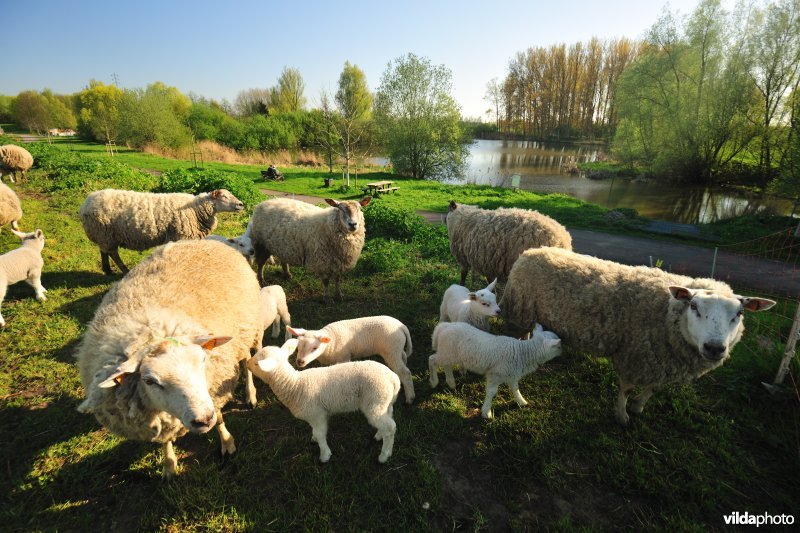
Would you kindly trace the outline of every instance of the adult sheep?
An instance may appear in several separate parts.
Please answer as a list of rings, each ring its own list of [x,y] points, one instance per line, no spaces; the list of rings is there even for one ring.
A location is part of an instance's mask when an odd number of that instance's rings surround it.
[[[341,299],[340,279],[342,275],[352,269],[360,256],[365,236],[365,224],[361,208],[369,204],[372,198],[368,196],[359,201],[346,201],[338,202],[332,199],[325,200],[330,207],[322,208],[296,200],[285,198],[270,199],[257,205],[248,226],[255,253],[257,274],[260,283],[264,286],[263,267],[271,254],[279,258],[285,275],[291,277],[289,265],[303,266],[323,280],[325,302],[329,300],[328,292],[330,279],[334,280],[336,298]]]
[[[744,310],[759,311],[771,308],[775,302],[761,298],[736,296],[727,284],[711,279],[697,279],[643,266],[629,266],[578,254],[563,249],[547,247],[525,251],[512,268],[501,303],[501,309],[510,322],[528,331],[536,321],[555,332],[567,346],[573,349],[611,358],[619,380],[619,394],[615,415],[620,423],[627,424],[629,417],[626,410],[628,395],[637,386],[644,390],[635,398],[630,411],[638,414],[656,389],[669,383],[688,383],[724,363],[744,331],[742,316]]]
[[[22,216],[21,204],[17,195],[7,186],[0,182],[0,228],[9,223],[14,230],[19,230],[18,223]]]
[[[99,422],[111,431],[126,438],[162,443],[164,450],[164,478],[175,475],[177,464],[172,441],[189,431],[203,435],[216,425],[220,436],[222,455],[236,452],[235,444],[223,421],[221,409],[232,397],[239,373],[239,364],[261,347],[263,324],[259,308],[259,286],[247,261],[233,249],[215,241],[198,240],[170,243],[159,248],[134,268],[105,295],[77,350],[76,356],[86,398],[79,408],[81,412],[93,413]],[[249,374],[248,398],[252,406],[257,401]]]
[[[123,274],[129,272],[119,255],[118,247],[141,251],[172,241],[187,239],[202,239],[211,233],[217,225],[216,213],[241,211],[244,206],[235,196],[225,189],[219,189],[195,196],[183,193],[146,193],[122,190],[106,189],[90,193],[80,208],[79,213],[87,237],[100,248],[102,267],[104,274],[112,274],[109,257],[113,259]]]
[[[15,176],[19,171],[22,180],[27,180],[27,170],[31,168],[33,164],[33,157],[26,149],[16,145],[9,144],[0,146],[0,181],[2,181],[2,177],[8,175],[12,183],[15,182]]]
[[[572,239],[566,228],[551,218],[536,211],[514,208],[501,208],[489,210],[450,201],[446,222],[451,252],[461,267],[461,285],[465,285],[468,272],[472,268],[490,280],[495,278],[505,281],[519,254],[530,248],[545,246],[560,247],[568,250],[572,250]]]

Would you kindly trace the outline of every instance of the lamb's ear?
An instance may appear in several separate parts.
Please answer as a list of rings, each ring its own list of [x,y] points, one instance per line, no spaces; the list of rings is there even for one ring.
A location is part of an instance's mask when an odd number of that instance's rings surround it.
[[[496,278],[485,288],[490,292],[494,292],[495,287],[497,282],[497,278]]]
[[[544,338],[544,346],[547,348],[553,348],[561,345],[561,339]]]
[[[338,207],[339,203],[333,199],[329,198],[327,198],[323,200],[329,205],[333,207]]]
[[[299,343],[298,339],[293,338],[288,340],[281,346],[281,350],[286,351],[290,355],[295,352]]]
[[[761,311],[769,309],[774,306],[776,302],[772,300],[758,297],[746,297],[736,296],[741,302],[744,308],[749,311]]]
[[[291,334],[297,337],[304,335],[306,332],[306,330],[302,328],[294,328],[290,326],[287,325],[286,328]]]
[[[371,196],[366,196],[359,201],[359,204],[362,206],[360,207],[365,207],[371,202],[372,198]]]
[[[190,342],[200,345],[204,349],[209,351],[230,341],[233,338],[230,336],[199,335],[189,338]]]
[[[532,330],[536,333],[540,333],[543,332],[543,328],[541,324],[537,322],[534,327],[534,330]]]
[[[669,290],[673,298],[687,302],[692,298],[694,294],[692,290],[684,287],[678,286],[670,286]]]
[[[476,301],[477,299],[477,297],[475,293],[474,292],[470,292],[469,294],[468,292],[468,296],[471,301]]]
[[[455,201],[454,200],[450,200],[448,210],[450,212],[455,210],[456,208],[457,210],[457,205]]]
[[[36,229],[35,232],[35,236],[38,240],[39,239],[43,238],[43,231],[40,229]]]
[[[127,375],[136,372],[138,369],[141,359],[137,357],[131,357],[121,363],[107,375],[98,375],[102,370],[96,374],[92,385],[100,378],[106,378],[96,384],[98,388],[111,388],[121,383]]]

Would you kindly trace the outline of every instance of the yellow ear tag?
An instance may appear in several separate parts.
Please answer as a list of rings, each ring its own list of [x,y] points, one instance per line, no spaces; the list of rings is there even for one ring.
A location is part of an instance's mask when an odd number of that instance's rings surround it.
[[[117,385],[121,385],[124,379],[124,377],[128,374],[120,374],[120,375],[114,378],[114,382],[118,383],[117,384]]]
[[[207,341],[201,345],[202,348],[206,350],[213,350],[216,346],[216,339],[212,338]]]

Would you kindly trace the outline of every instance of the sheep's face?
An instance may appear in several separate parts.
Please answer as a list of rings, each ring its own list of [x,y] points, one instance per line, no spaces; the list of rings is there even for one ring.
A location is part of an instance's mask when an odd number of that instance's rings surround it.
[[[236,250],[248,260],[252,258],[254,254],[254,249],[250,237],[246,236],[242,236],[235,238],[227,238],[225,243]]]
[[[214,203],[215,212],[235,212],[242,211],[244,207],[243,203],[232,194],[232,193],[225,189],[218,189],[208,193]]]
[[[685,307],[681,322],[681,328],[684,338],[695,347],[703,358],[713,362],[721,361],[729,356],[730,348],[737,343],[743,332],[743,314],[744,310],[757,311],[768,309],[774,305],[774,301],[761,298],[748,298],[701,289],[690,289],[682,287],[669,287],[673,298],[682,302]]]
[[[491,317],[497,316],[500,311],[500,308],[496,300],[496,296],[493,292],[497,281],[496,279],[485,288],[474,292],[469,293],[470,304],[472,307],[474,312],[483,315]]]
[[[297,339],[288,339],[281,347],[269,346],[263,348],[247,361],[246,366],[252,373],[261,379],[267,382],[267,376],[280,367],[286,365],[290,355],[294,352],[297,347],[298,343]]]
[[[372,197],[366,197],[359,202],[353,201],[348,201],[338,202],[332,199],[325,199],[326,203],[338,210],[337,215],[337,223],[340,229],[344,233],[354,233],[364,229],[364,218],[361,209],[370,203]]]
[[[297,342],[297,351],[296,362],[298,367],[304,367],[323,354],[331,341],[331,336],[324,330],[310,331],[300,328],[287,327],[288,331],[292,334],[298,337]]]

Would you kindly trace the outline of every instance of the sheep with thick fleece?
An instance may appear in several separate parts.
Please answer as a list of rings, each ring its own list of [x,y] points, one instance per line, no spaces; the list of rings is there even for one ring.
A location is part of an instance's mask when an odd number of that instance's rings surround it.
[[[310,424],[312,429],[312,440],[318,443],[320,450],[320,462],[327,462],[332,454],[326,439],[329,417],[334,414],[361,411],[371,425],[377,429],[375,440],[382,440],[382,447],[378,460],[384,464],[392,454],[396,427],[393,417],[393,405],[399,393],[400,385],[398,377],[385,366],[373,361],[348,362],[328,367],[296,371],[287,360],[297,347],[298,339],[290,339],[281,347],[266,347],[248,360],[247,367],[258,377],[266,382],[279,400],[291,411],[292,415]]]
[[[372,356],[379,355],[390,369],[398,375],[402,383],[407,403],[412,403],[415,397],[412,375],[407,366],[408,357],[412,354],[412,342],[409,330],[401,321],[389,316],[371,316],[329,323],[320,330],[307,330],[299,328],[286,328],[299,339],[297,359],[298,367],[304,367],[314,360],[318,360],[321,364],[330,365]]]
[[[551,218],[536,211],[514,208],[501,208],[489,210],[450,201],[446,222],[452,254],[461,267],[461,285],[465,285],[469,270],[473,269],[488,279],[496,278],[505,281],[519,254],[529,248],[549,246],[572,250],[572,239],[566,228]]]
[[[25,233],[12,229],[13,233],[22,240],[21,246],[0,256],[0,306],[2,305],[8,286],[21,281],[25,281],[34,289],[37,301],[46,301],[46,290],[41,283],[41,274],[44,264],[41,253],[44,247],[45,241],[44,234],[40,228],[30,233]],[[5,320],[0,311],[0,327],[5,327]]]
[[[490,330],[488,318],[496,316],[500,310],[494,292],[497,278],[485,288],[473,292],[461,285],[452,284],[445,292],[440,307],[440,322],[465,322],[486,331]]]
[[[248,227],[255,251],[256,267],[259,282],[264,285],[263,268],[271,254],[279,258],[286,276],[291,277],[289,265],[303,266],[322,279],[326,303],[328,299],[329,280],[334,279],[336,297],[341,300],[340,277],[355,266],[363,247],[365,235],[365,223],[361,209],[371,201],[371,197],[366,197],[359,201],[346,201],[338,202],[332,199],[324,200],[331,206],[323,209],[297,200],[285,198],[270,199],[256,206]]]
[[[32,155],[23,147],[11,144],[0,146],[0,181],[2,181],[2,177],[8,175],[12,183],[15,182],[15,177],[18,171],[23,181],[27,179],[27,172],[32,166],[34,161]]]
[[[251,240],[247,234],[244,234],[237,237],[228,238],[221,235],[212,234],[204,238],[208,240],[215,240],[224,244],[234,249],[244,256],[249,262],[254,255],[254,251]]]
[[[751,298],[735,295],[727,284],[711,279],[697,279],[643,266],[629,266],[578,254],[558,248],[538,248],[524,252],[513,267],[500,305],[503,313],[510,322],[526,330],[536,321],[556,332],[565,345],[573,349],[611,358],[619,380],[619,394],[615,415],[621,424],[628,423],[627,398],[633,388],[640,387],[644,390],[634,401],[630,411],[638,414],[655,389],[669,383],[688,383],[724,363],[744,332],[743,311],[760,311],[774,306],[773,301],[755,297]]]
[[[291,317],[289,312],[285,293],[282,287],[278,285],[270,285],[272,286],[263,287],[260,292],[260,308],[263,325],[263,329],[267,329],[271,324],[272,328],[271,334],[273,338],[277,337],[280,331],[280,324],[282,320],[286,328],[285,335],[285,340],[291,339]]]
[[[229,247],[215,241],[193,240],[170,243],[158,248],[134,268],[106,294],[88,326],[76,354],[86,398],[79,408],[81,412],[93,413],[100,423],[114,433],[127,438],[162,443],[164,450],[164,477],[175,475],[177,464],[172,441],[189,431],[202,434],[217,426],[223,455],[235,452],[236,446],[224,423],[220,409],[232,398],[239,373],[239,366],[261,347],[263,324],[259,310],[259,288],[254,273],[245,259]],[[254,407],[256,400],[251,374],[247,388],[248,400]]]
[[[124,190],[106,189],[90,193],[80,208],[79,212],[83,226],[88,238],[100,248],[103,273],[112,274],[109,258],[113,259],[123,274],[129,271],[117,252],[119,247],[141,251],[172,241],[187,239],[202,239],[211,233],[217,225],[216,213],[240,211],[245,207],[235,196],[224,188],[197,195],[181,193],[146,193]]]
[[[19,230],[18,222],[22,216],[21,203],[16,193],[0,181],[0,228],[9,223],[14,230]]]
[[[537,332],[528,340],[521,340],[510,337],[493,335],[462,322],[449,323],[444,322],[437,325],[432,335],[432,348],[436,351],[429,358],[430,385],[435,388],[439,383],[437,370],[440,366],[444,369],[447,384],[452,389],[456,388],[453,372],[454,366],[485,376],[487,380],[485,401],[480,412],[484,418],[493,418],[492,401],[501,383],[506,383],[510,388],[519,406],[524,406],[528,403],[520,393],[518,383],[521,378],[535,371],[539,366],[561,354],[561,341]]]

